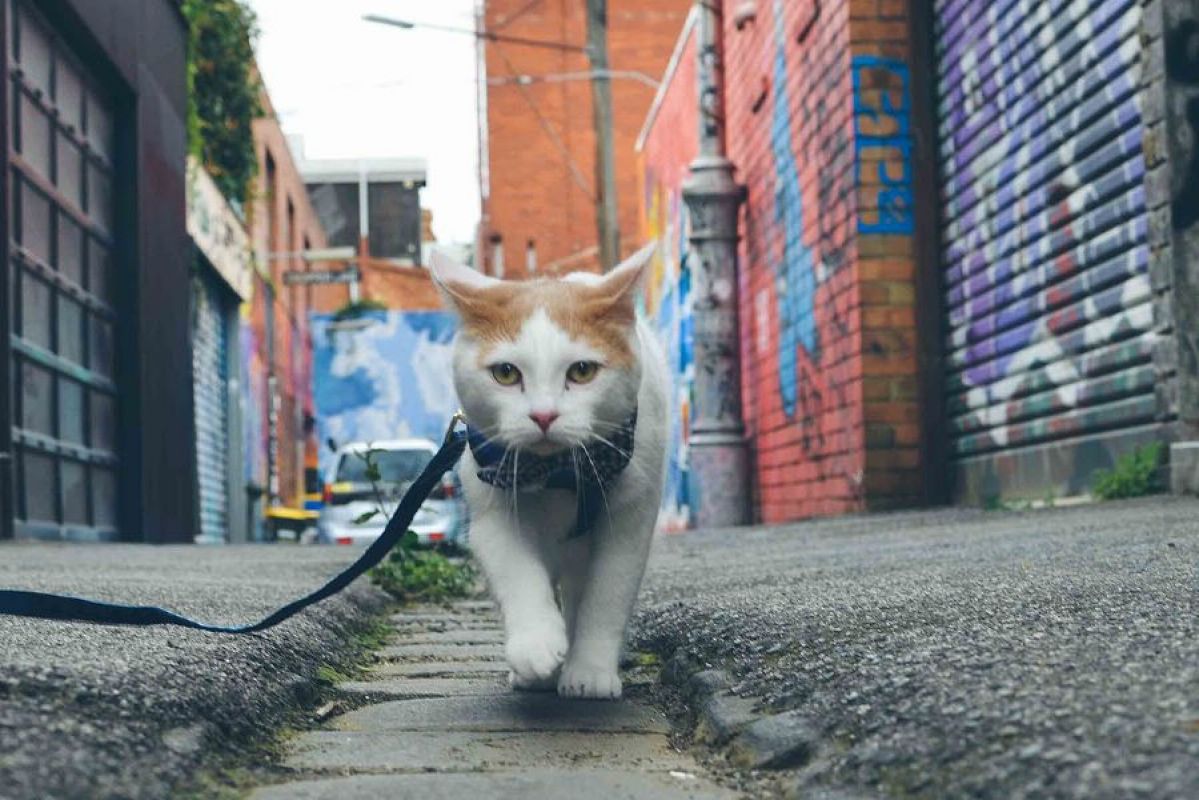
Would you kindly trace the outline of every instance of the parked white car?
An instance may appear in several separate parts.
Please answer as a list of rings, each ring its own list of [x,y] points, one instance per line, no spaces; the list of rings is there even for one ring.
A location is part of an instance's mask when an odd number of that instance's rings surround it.
[[[317,542],[327,544],[369,544],[381,534],[400,499],[437,451],[437,446],[428,439],[405,439],[369,443],[356,442],[338,448],[324,485],[324,502],[317,524]],[[424,503],[410,525],[422,545],[466,547],[465,507],[456,477],[450,472]],[[368,452],[370,460],[378,467],[380,480],[373,486],[368,476]],[[377,513],[381,503],[385,513]]]

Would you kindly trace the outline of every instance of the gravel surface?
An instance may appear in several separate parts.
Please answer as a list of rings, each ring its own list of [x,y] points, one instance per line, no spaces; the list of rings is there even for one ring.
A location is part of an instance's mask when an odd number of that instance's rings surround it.
[[[816,735],[813,760],[800,770],[747,773],[728,768],[729,780],[755,797],[782,794],[831,797],[1160,798],[1199,797],[1199,501],[1159,497],[1151,500],[1021,513],[954,510],[854,518],[768,529],[700,532],[658,540],[634,627],[634,646],[661,653],[676,681],[701,668],[722,667],[730,673],[735,694],[753,698],[764,715],[792,709]],[[709,756],[715,765],[728,764],[721,749]]]
[[[245,636],[220,636],[171,627],[134,629],[51,622],[0,617],[0,798],[163,798],[190,786],[201,770],[265,741],[301,707],[315,701],[321,688],[314,676],[322,665],[343,663],[350,653],[352,634],[386,604],[383,595],[360,580],[345,592],[264,633]],[[17,544],[0,544],[0,586],[70,593],[110,601],[160,605],[203,620],[228,624],[252,621],[323,582],[357,553],[342,549],[253,546],[220,548]]]

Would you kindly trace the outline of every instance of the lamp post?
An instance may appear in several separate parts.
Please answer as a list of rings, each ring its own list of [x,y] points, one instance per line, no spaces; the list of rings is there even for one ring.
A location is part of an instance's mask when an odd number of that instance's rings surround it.
[[[721,3],[700,3],[698,63],[699,79],[699,152],[681,189],[691,222],[689,263],[692,271],[695,380],[691,415],[690,466],[695,524],[700,527],[722,527],[746,524],[750,521],[749,492],[749,457],[742,411],[741,391],[737,269],[738,211],[746,190],[734,180],[734,165],[726,158],[724,125]]]

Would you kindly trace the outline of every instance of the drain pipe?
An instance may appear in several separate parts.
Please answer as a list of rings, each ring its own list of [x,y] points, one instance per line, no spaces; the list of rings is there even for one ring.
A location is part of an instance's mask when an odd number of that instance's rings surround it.
[[[734,181],[734,166],[726,157],[725,138],[722,0],[699,0],[698,84],[699,94],[699,152],[681,189],[691,223],[689,262],[692,275],[695,372],[689,446],[693,523],[700,528],[743,525],[750,523],[750,466],[742,408],[737,275],[738,210],[745,197],[745,188]]]

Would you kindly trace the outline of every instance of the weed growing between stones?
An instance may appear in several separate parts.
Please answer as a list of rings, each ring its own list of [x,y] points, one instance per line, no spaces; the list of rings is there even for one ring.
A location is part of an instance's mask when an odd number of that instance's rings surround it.
[[[408,531],[383,562],[370,571],[371,581],[402,602],[434,602],[473,596],[476,588],[476,572],[472,564],[464,559],[452,559],[438,551],[418,549],[418,534]],[[357,522],[362,524],[379,515],[387,516],[380,486],[382,478],[375,456],[378,451],[369,448],[362,456],[366,464],[366,476],[372,487],[376,500],[376,508],[360,517]]]
[[[1160,442],[1153,442],[1120,457],[1112,470],[1096,470],[1094,477],[1094,493],[1096,497],[1105,500],[1139,497],[1164,491],[1161,471],[1164,449]]]

